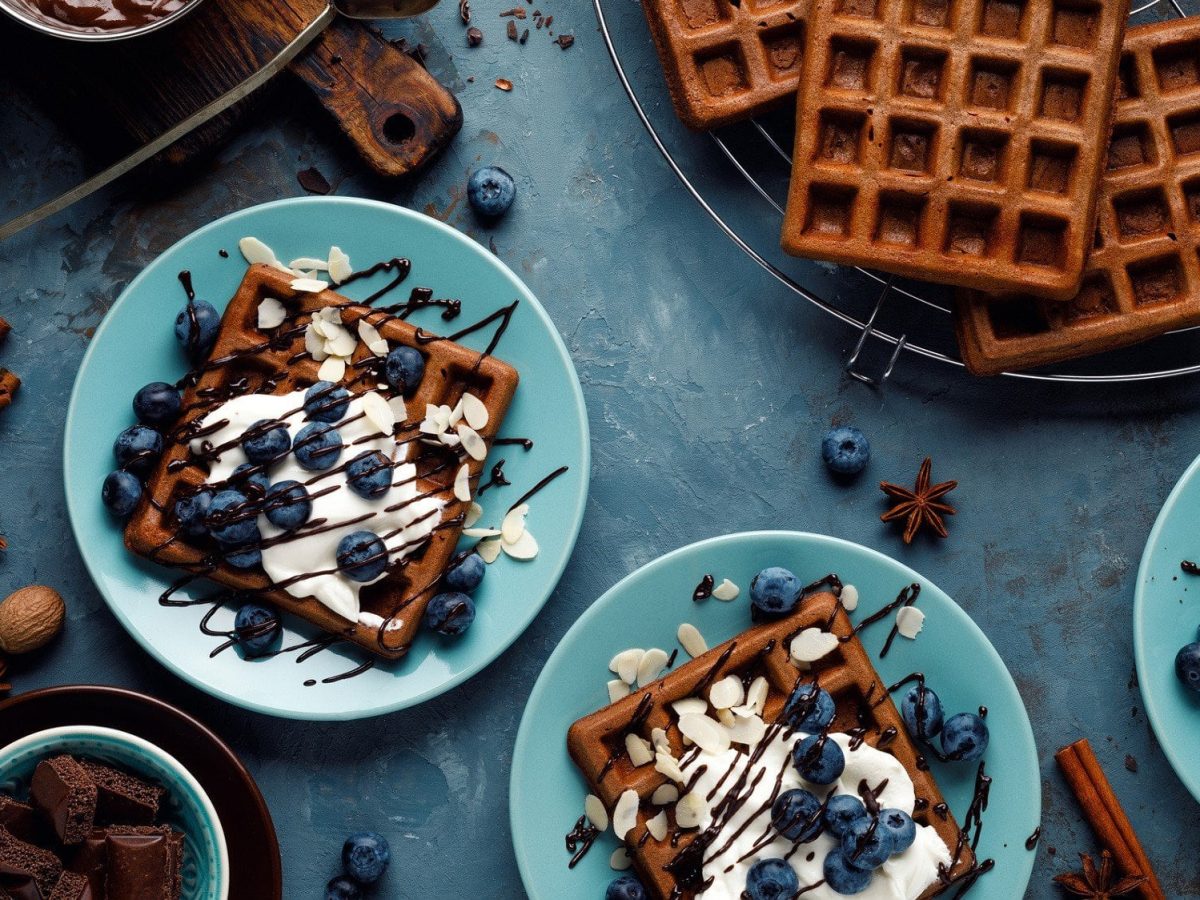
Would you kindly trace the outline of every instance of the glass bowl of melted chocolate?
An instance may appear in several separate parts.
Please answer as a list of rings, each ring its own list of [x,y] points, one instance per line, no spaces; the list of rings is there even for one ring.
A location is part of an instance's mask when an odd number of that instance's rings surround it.
[[[137,36],[155,30],[182,16],[202,0],[0,0],[0,9],[30,27],[55,36],[84,41],[111,41]]]

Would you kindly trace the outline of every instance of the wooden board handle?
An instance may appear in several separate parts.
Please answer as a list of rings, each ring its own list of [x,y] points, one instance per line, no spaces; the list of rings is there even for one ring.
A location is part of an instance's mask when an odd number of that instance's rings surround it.
[[[341,131],[351,140],[366,163],[378,174],[391,177],[407,175],[423,166],[447,145],[462,126],[462,110],[456,98],[415,60],[363,25],[340,17],[291,68],[331,113]]]

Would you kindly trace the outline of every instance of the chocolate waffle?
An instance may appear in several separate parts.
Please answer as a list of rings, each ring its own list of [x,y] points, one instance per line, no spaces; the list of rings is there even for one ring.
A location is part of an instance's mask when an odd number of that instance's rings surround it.
[[[906,276],[993,292],[1020,291],[1063,301],[1078,293],[1091,235],[1129,0],[815,0],[809,16],[805,66],[800,83],[793,168],[781,245],[790,254],[880,269]]]
[[[795,685],[814,681],[833,696],[837,709],[830,731],[862,734],[865,744],[884,749],[903,765],[920,800],[912,819],[933,828],[955,858],[945,875],[948,882],[968,874],[976,862],[968,844],[959,847],[960,831],[920,753],[908,735],[901,718],[837,598],[829,591],[807,595],[797,613],[775,622],[755,626],[622,699],[575,722],[568,731],[568,750],[592,791],[612,811],[623,791],[634,789],[641,799],[637,825],[626,837],[626,845],[641,878],[654,898],[688,900],[697,894],[678,883],[667,868],[696,839],[697,831],[677,830],[672,803],[666,807],[670,821],[670,836],[661,843],[648,834],[647,822],[661,810],[650,802],[654,791],[669,780],[651,764],[633,767],[625,750],[625,735],[632,730],[649,741],[655,728],[664,729],[676,759],[685,752],[672,702],[695,696],[707,697],[708,687],[731,674],[748,683],[760,675],[768,679],[769,692],[762,718],[768,723],[777,721]],[[788,648],[793,636],[808,627],[818,627],[844,638],[835,650],[803,674],[790,660]],[[922,897],[933,897],[946,886],[936,882]]]
[[[234,591],[249,592],[321,628],[386,658],[398,658],[408,651],[427,604],[456,546],[467,504],[455,499],[452,486],[461,461],[443,449],[432,449],[419,439],[418,427],[428,404],[454,406],[466,390],[480,398],[490,416],[480,434],[488,444],[496,435],[517,387],[518,372],[499,360],[414,327],[396,315],[354,302],[330,290],[310,294],[290,288],[294,276],[263,265],[251,266],[226,311],[210,357],[183,392],[183,416],[167,439],[167,447],[147,483],[143,498],[125,528],[127,548],[151,560],[200,574]],[[353,332],[364,316],[392,346],[415,346],[425,357],[425,374],[414,394],[405,398],[410,419],[396,425],[396,441],[410,444],[410,461],[417,465],[419,497],[436,496],[444,501],[440,522],[427,541],[401,562],[393,562],[384,578],[361,589],[361,610],[384,620],[382,626],[344,619],[312,597],[297,597],[275,586],[260,569],[233,568],[210,539],[190,537],[180,529],[173,512],[177,500],[195,493],[205,483],[208,469],[189,452],[189,440],[198,422],[231,397],[253,393],[280,395],[305,389],[318,381],[319,364],[305,351],[305,328],[316,310],[333,305],[341,306],[343,323]],[[342,383],[353,395],[373,390],[386,395],[368,349],[359,341]],[[287,311],[288,319],[269,336],[257,327],[259,306],[266,297],[281,300]],[[466,457],[472,484],[476,484],[484,463]]]
[[[956,329],[963,361],[974,375],[988,375],[1047,364],[1129,345],[1173,329],[1197,324],[1200,320],[1200,17],[1132,28],[1125,37],[1112,138],[1102,183],[1095,242],[1087,261],[1082,291],[1067,304],[1047,303],[1026,295],[990,297],[977,292],[961,292],[956,308]]]
[[[643,5],[678,117],[691,129],[705,130],[754,117],[794,95],[802,66],[805,17],[811,0],[654,0],[645,0]]]

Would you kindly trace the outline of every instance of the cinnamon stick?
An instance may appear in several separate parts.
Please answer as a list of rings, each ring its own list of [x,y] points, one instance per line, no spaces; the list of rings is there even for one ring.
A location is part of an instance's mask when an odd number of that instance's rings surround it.
[[[0,368],[0,409],[7,407],[12,401],[21,383],[20,379],[12,372],[4,368]]]
[[[1118,869],[1125,876],[1143,876],[1147,879],[1135,892],[1146,900],[1166,900],[1166,896],[1127,816],[1120,804],[1087,739],[1081,739],[1057,751],[1055,757],[1086,818],[1102,844],[1111,852]]]

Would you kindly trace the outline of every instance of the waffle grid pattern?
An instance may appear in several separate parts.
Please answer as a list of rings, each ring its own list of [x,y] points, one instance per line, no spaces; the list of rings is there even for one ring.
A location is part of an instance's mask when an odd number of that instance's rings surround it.
[[[1113,132],[1099,205],[1095,245],[1087,262],[1083,290],[1067,304],[1045,303],[1028,296],[992,298],[965,291],[956,308],[956,327],[964,361],[973,373],[985,375],[1050,363],[1131,344],[1175,328],[1200,324],[1200,18],[1132,28],[1126,36]]]
[[[809,19],[807,56],[800,86],[793,170],[783,234],[783,249],[792,254],[888,270],[903,275],[993,291],[1023,290],[1063,301],[1077,294],[1090,236],[1128,3],[1091,0],[815,0]]]

